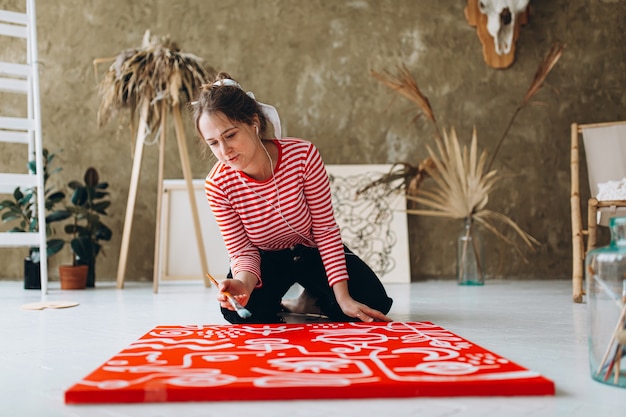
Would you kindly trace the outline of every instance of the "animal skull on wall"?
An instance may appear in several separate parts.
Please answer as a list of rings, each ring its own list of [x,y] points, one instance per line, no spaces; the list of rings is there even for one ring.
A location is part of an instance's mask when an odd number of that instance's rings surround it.
[[[469,25],[476,26],[478,35],[483,47],[483,53],[486,63],[495,68],[507,68],[513,63],[515,55],[515,43],[519,35],[520,25],[527,23],[528,17],[528,6],[529,0],[469,0],[464,12]]]

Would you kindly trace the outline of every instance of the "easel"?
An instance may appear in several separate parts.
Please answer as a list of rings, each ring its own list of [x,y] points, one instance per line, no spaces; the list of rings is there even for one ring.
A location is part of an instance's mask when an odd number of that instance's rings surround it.
[[[211,285],[207,277],[208,267],[204,246],[195,196],[192,183],[192,177],[185,135],[180,103],[176,103],[169,106],[161,105],[159,153],[158,174],[158,188],[156,220],[155,253],[153,279],[153,292],[158,292],[159,275],[158,242],[160,241],[161,203],[163,187],[164,156],[167,107],[171,107],[182,169],[188,192],[190,205],[192,213],[198,250],[203,271],[204,283],[207,288]],[[133,164],[122,239],[117,274],[117,288],[122,290],[124,283],[132,224],[140,174],[143,150],[147,133],[150,102],[148,100],[144,100],[140,110],[140,115],[134,153]]]

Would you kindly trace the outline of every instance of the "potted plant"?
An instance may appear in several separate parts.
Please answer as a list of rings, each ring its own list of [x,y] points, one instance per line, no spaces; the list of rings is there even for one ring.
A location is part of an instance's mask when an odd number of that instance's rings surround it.
[[[72,181],[68,183],[68,187],[73,190],[70,200],[70,204],[63,209],[50,214],[53,219],[63,219],[72,218],[71,222],[65,225],[64,229],[67,234],[71,235],[69,242],[73,256],[73,264],[60,266],[59,271],[62,284],[66,273],[75,273],[86,274],[86,287],[95,287],[95,261],[102,248],[99,241],[110,241],[112,234],[112,230],[101,221],[101,216],[107,215],[106,209],[110,206],[110,201],[106,199],[109,194],[107,190],[108,183],[99,181],[99,174],[95,168],[89,167],[84,174],[84,182]]]
[[[0,209],[2,222],[20,222],[8,232],[39,232],[37,208],[37,191],[36,187],[24,189],[17,187],[12,194],[13,200],[5,200],[0,202]],[[60,167],[50,168],[56,155],[44,148],[42,152],[43,156],[45,206],[46,212],[51,212],[57,204],[64,200],[65,194],[61,191],[57,191],[46,187],[48,180],[51,175],[60,171]],[[24,289],[41,289],[40,256],[39,247],[30,247],[29,254],[24,260]],[[47,240],[47,256],[49,257],[60,251],[64,243],[62,239],[54,238]],[[46,216],[46,230],[47,236],[53,235],[54,231],[49,224],[63,219],[62,216]],[[30,172],[36,175],[36,161],[32,160],[28,165]]]

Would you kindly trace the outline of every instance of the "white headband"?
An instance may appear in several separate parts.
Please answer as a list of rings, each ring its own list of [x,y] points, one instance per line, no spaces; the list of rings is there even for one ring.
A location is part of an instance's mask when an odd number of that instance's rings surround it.
[[[274,133],[277,138],[281,138],[281,125],[279,116],[276,108],[270,105],[260,102],[256,100],[254,94],[251,92],[246,92],[247,95],[256,101],[259,106],[261,111],[274,127]],[[240,84],[235,81],[231,79],[222,79],[213,83],[213,86],[233,86],[243,90]]]

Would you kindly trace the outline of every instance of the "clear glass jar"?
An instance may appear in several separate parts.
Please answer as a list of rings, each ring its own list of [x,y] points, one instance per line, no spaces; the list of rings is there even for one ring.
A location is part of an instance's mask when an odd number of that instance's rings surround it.
[[[459,285],[484,285],[484,275],[482,259],[482,248],[480,238],[471,217],[465,218],[465,225],[461,233],[458,238],[457,249],[457,281]]]
[[[622,387],[626,387],[626,350],[626,217],[616,217],[610,219],[609,227],[611,234],[611,241],[609,246],[595,249],[588,253],[585,261],[586,269],[589,343],[589,360],[591,376],[594,380],[607,384]]]

